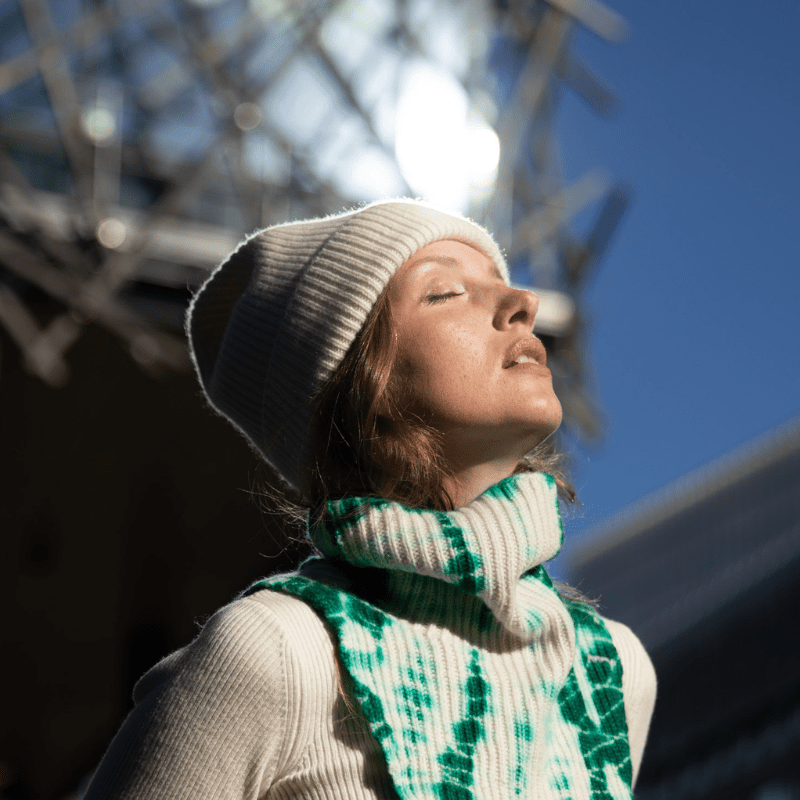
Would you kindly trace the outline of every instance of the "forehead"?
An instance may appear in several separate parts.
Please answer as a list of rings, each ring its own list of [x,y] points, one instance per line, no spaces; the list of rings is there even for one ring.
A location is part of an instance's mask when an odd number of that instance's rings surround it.
[[[490,277],[504,281],[504,277],[495,262],[482,251],[467,243],[453,240],[441,240],[427,245],[414,253],[399,269],[392,281],[395,285],[400,282],[414,282],[423,279],[438,267],[457,272],[474,270]]]

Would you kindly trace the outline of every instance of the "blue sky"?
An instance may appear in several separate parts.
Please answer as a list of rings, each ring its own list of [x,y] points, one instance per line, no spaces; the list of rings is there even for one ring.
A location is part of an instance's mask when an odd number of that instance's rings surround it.
[[[585,303],[592,316],[589,350],[597,393],[606,418],[606,439],[596,448],[576,451],[573,471],[584,509],[567,523],[568,551],[592,535],[592,529],[630,503],[800,413],[800,154],[800,4],[786,0],[757,4],[716,0],[679,0],[669,3],[614,0],[611,4],[632,26],[627,41],[614,47],[583,31],[575,38],[576,49],[616,91],[620,107],[612,118],[598,118],[577,98],[564,94],[559,131],[566,179],[574,179],[591,167],[602,166],[634,186],[634,200],[585,293]]]

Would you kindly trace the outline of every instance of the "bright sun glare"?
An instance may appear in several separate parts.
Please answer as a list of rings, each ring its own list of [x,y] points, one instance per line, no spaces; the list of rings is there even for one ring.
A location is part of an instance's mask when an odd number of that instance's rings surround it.
[[[480,200],[489,195],[496,177],[500,154],[500,145],[498,135],[470,105],[466,91],[447,71],[422,61],[411,64],[405,71],[397,111],[396,152],[400,168],[412,189],[433,202],[465,212],[471,201]]]

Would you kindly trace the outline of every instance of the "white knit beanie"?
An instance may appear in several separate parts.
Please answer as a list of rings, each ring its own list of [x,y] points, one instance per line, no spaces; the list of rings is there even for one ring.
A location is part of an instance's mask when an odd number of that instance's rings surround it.
[[[187,334],[191,355],[202,387],[211,406],[240,431],[286,483],[296,490],[302,486],[308,458],[308,437],[313,398],[341,362],[393,274],[416,250],[437,240],[450,239],[471,244],[494,260],[507,280],[507,268],[499,247],[485,229],[462,216],[446,213],[418,200],[402,199],[373,204],[330,217],[277,225],[252,234],[214,271],[195,296],[187,312]]]

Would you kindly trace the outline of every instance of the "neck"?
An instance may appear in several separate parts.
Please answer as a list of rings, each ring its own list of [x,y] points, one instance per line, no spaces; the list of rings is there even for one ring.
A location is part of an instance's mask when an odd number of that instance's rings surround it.
[[[453,502],[455,508],[460,508],[484,493],[487,489],[513,474],[519,461],[518,459],[499,460],[485,461],[464,465],[454,471],[452,477],[446,480],[445,487]]]
[[[478,497],[491,487],[513,474],[523,457],[546,438],[538,431],[522,437],[517,431],[513,437],[503,437],[495,432],[490,437],[475,431],[452,431],[444,436],[443,446],[445,460],[450,468],[452,477],[445,480],[445,487],[456,508],[460,508]]]

